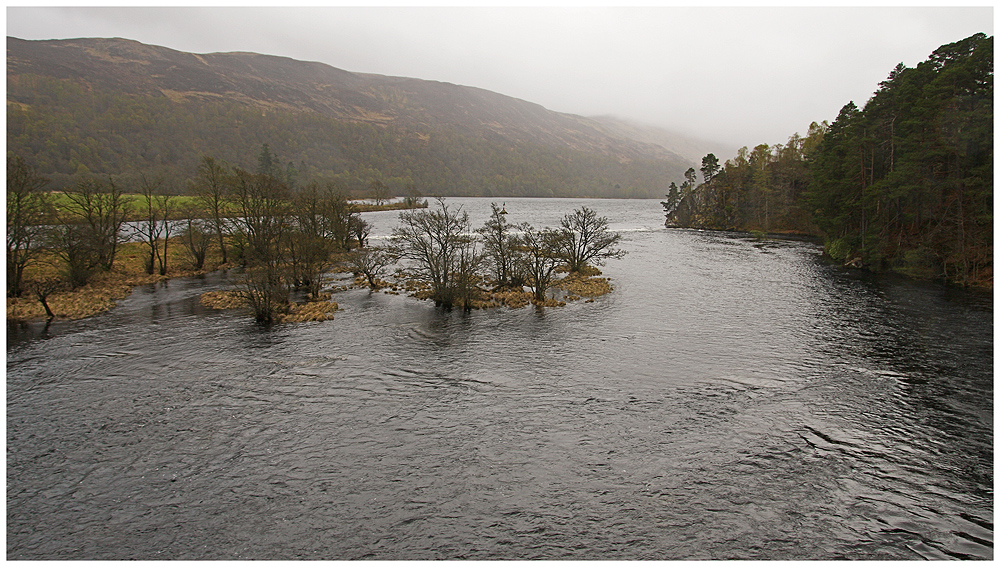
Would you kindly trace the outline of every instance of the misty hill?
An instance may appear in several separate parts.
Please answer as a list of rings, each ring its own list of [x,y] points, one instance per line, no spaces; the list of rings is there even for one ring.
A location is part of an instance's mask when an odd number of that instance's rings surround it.
[[[647,143],[659,146],[690,161],[696,169],[700,167],[703,157],[710,153],[721,159],[727,156],[735,155],[739,149],[731,145],[694,138],[661,128],[611,116],[590,117],[604,131],[610,135]]]
[[[179,180],[190,177],[204,154],[250,169],[265,142],[301,181],[328,180],[357,191],[379,178],[399,192],[410,186],[427,195],[663,197],[669,184],[697,162],[620,121],[588,118],[550,111],[539,105],[476,88],[425,80],[349,72],[319,63],[251,53],[192,54],[124,39],[23,40],[7,37],[8,151],[21,155],[59,185],[87,173],[115,175],[157,170]]]

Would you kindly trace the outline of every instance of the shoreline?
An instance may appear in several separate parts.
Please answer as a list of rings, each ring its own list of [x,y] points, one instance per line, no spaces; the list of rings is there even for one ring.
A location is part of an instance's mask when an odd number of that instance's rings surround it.
[[[845,268],[863,271],[875,275],[883,276],[890,275],[906,278],[916,281],[935,282],[946,286],[985,292],[992,292],[994,288],[992,279],[979,281],[963,285],[951,281],[944,276],[928,277],[919,277],[895,270],[876,271],[853,261],[839,262],[833,259],[827,254],[822,237],[808,233],[794,232],[770,232],[694,227],[688,227],[665,224],[665,228],[677,230],[689,230],[731,234],[758,240],[781,240],[813,243],[823,248],[823,256],[836,265]]]

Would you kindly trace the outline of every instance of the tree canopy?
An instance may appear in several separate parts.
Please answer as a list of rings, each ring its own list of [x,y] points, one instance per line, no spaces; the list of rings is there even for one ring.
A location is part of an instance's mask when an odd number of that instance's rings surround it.
[[[815,234],[824,237],[831,257],[880,270],[894,270],[916,276],[941,277],[960,283],[992,282],[993,118],[993,38],[977,34],[940,48],[913,69],[898,64],[862,108],[852,101],[843,106],[833,124],[812,124],[806,137],[792,136],[785,145],[744,148],[696,190],[664,203],[668,225]]]

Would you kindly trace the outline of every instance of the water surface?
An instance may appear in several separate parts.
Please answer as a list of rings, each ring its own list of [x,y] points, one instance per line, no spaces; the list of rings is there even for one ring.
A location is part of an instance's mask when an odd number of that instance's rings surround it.
[[[200,293],[228,286],[224,273],[138,288],[111,312],[80,322],[7,328],[7,559],[991,559],[993,555],[993,298],[933,284],[869,276],[825,263],[815,243],[754,240],[741,235],[665,229],[657,201],[508,199],[509,221],[551,226],[581,204],[595,209],[624,234],[628,256],[603,268],[617,289],[609,296],[560,308],[450,312],[411,298],[352,289],[334,297],[343,309],[329,322],[256,327],[245,312],[205,310],[196,302]],[[481,225],[489,211],[488,199],[448,199]],[[376,239],[391,232],[397,213],[370,213]]]

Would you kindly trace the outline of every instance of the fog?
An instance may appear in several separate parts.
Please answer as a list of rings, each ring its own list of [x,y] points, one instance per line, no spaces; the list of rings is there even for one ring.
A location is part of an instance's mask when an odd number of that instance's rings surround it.
[[[81,37],[122,37],[190,52],[249,51],[320,62],[351,71],[411,77],[477,87],[537,103],[555,111],[586,115],[614,115],[737,147],[782,142],[796,132],[804,134],[812,121],[834,120],[840,108],[851,100],[862,106],[898,62],[913,67],[943,44],[958,41],[977,32],[993,35],[993,7],[986,4],[976,7],[848,7],[836,8],[786,7],[764,8],[651,6],[631,8],[562,7],[544,8],[474,7],[122,8],[7,7],[7,35],[27,39],[57,39]]]

